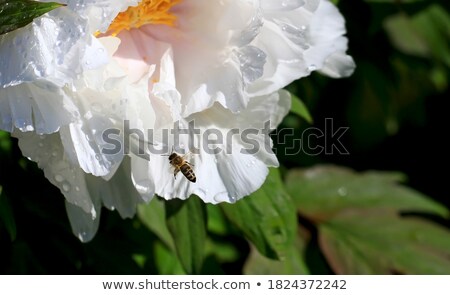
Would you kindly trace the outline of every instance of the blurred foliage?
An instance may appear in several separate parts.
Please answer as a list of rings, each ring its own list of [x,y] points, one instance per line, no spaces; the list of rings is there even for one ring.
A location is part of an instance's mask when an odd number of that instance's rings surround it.
[[[135,219],[122,220],[117,213],[103,209],[99,232],[92,242],[82,245],[71,232],[60,192],[48,182],[35,164],[22,158],[15,139],[11,139],[8,133],[0,132],[0,272],[12,274],[242,274],[450,274],[449,196],[446,175],[436,168],[446,160],[447,151],[441,140],[447,133],[445,123],[450,61],[450,19],[444,1],[361,0],[357,1],[336,1],[347,21],[350,52],[357,64],[357,70],[351,78],[336,81],[316,74],[288,86],[288,90],[295,94],[292,110],[273,137],[281,166],[278,170],[272,169],[264,186],[251,196],[234,204],[204,205],[195,195],[187,201],[166,201],[156,198],[147,205],[140,205]],[[340,139],[349,153],[323,153],[313,156],[303,152],[293,155],[285,147],[297,144],[308,127],[324,130],[348,125],[348,130]],[[318,137],[308,144],[328,144]],[[294,127],[291,138],[282,132]],[[326,119],[333,118],[331,127]]]
[[[53,2],[42,3],[42,2],[26,0],[0,0],[0,35],[4,34],[25,26],[30,23],[36,18],[52,10],[65,5]]]

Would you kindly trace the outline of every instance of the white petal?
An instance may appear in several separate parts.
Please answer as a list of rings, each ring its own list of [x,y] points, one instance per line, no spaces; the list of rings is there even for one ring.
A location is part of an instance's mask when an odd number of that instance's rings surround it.
[[[336,52],[327,57],[327,58],[324,62],[323,66],[319,71],[324,74],[333,78],[337,78],[348,77],[353,74],[356,66],[354,62],[352,57],[348,55],[343,52]]]
[[[313,48],[306,53],[306,58],[309,65],[313,65],[324,74],[329,74],[332,78],[346,77],[352,74],[355,67],[353,59],[349,56],[345,54],[348,46],[347,38],[343,37],[345,33],[345,20],[338,10],[335,5],[326,0],[320,2],[320,4],[313,18],[309,28],[309,38]]]
[[[193,164],[193,169],[197,179],[195,183],[190,182],[180,171],[174,178],[174,168],[170,165],[167,155],[161,155],[169,153],[168,147],[176,146],[173,138],[160,147],[152,146],[154,150],[147,160],[132,155],[132,176],[136,187],[143,197],[148,197],[147,192],[154,192],[166,199],[180,198],[184,199],[195,193],[207,203],[233,202],[255,191],[263,184],[268,172],[267,166],[278,166],[278,162],[271,149],[272,145],[268,133],[278,124],[290,109],[290,96],[285,90],[265,97],[256,97],[250,100],[248,108],[241,112],[236,114],[216,103],[213,107],[190,116],[186,121],[195,121],[195,128],[199,128],[201,134],[180,134],[180,145],[186,149],[190,148],[190,143],[197,147],[203,145],[199,152],[188,155],[186,160]],[[246,153],[244,149],[249,148],[249,143],[242,140],[238,135],[234,137],[229,132],[233,129],[238,129],[242,132],[251,128],[258,134],[249,136],[260,146],[253,154]],[[221,152],[217,154],[205,150],[204,134],[211,134],[215,137],[218,132],[222,138],[221,144],[209,147],[211,149],[217,147],[221,148]],[[188,126],[187,122],[183,121],[181,126]],[[194,139],[193,143],[189,141],[190,135]],[[162,147],[167,148],[156,153]]]
[[[14,127],[22,131],[35,131],[40,134],[46,134],[55,132],[59,130],[60,126],[67,124],[75,120],[79,117],[79,112],[77,107],[71,99],[59,88],[53,85],[37,82],[39,83],[26,83],[5,88],[0,88],[0,102],[1,106],[0,115],[0,128],[8,131],[12,131]]]
[[[117,170],[112,178],[106,181],[98,177],[88,176],[87,180],[90,194],[93,198],[102,200],[103,205],[111,210],[117,210],[122,218],[132,218],[136,211],[137,204],[143,202],[143,200],[135,188],[131,180],[130,175],[131,166],[129,159],[125,159]]]
[[[225,185],[231,200],[237,200],[254,192],[263,184],[268,174],[268,169],[265,163],[253,156],[245,155],[237,151],[232,154],[233,155],[221,154],[217,158],[218,164],[219,174]],[[216,200],[214,201],[229,201],[227,200]]]
[[[26,133],[16,132],[12,135],[19,139],[19,145],[24,155],[37,163],[40,168],[43,169],[46,177],[52,184],[59,188],[64,195],[67,201],[82,209],[86,213],[91,214],[95,217],[96,211],[92,200],[86,186],[85,175],[83,171],[78,167],[69,162],[61,142],[59,134],[45,135],[37,135],[31,132]]]
[[[66,201],[65,203],[66,207],[66,211],[71,225],[72,231],[82,242],[88,242],[93,239],[98,229],[100,218],[100,205],[96,206],[97,207],[98,215],[96,218],[92,218],[92,214],[84,212],[81,208]]]
[[[155,41],[146,40],[144,44],[157,44],[156,40],[171,45],[173,50],[177,88],[181,95],[181,103],[186,107],[181,111],[184,117],[203,110],[211,106],[217,101],[233,111],[241,110],[246,106],[248,99],[244,90],[246,81],[252,81],[261,75],[264,53],[258,49],[252,50],[253,47],[246,47],[255,37],[262,23],[257,8],[257,1],[205,1],[185,0],[175,6],[172,11],[177,17],[177,27],[150,25],[143,26],[138,30]],[[160,59],[162,52],[156,48],[150,55],[153,60]],[[118,55],[119,59],[125,55]]]
[[[266,0],[262,2],[263,14],[265,22],[261,32],[252,44],[267,53],[267,62],[264,67],[264,75],[249,86],[247,90],[251,96],[266,95],[284,87],[295,80],[308,75],[313,71],[319,70],[334,77],[348,76],[353,71],[354,65],[353,60],[344,54],[347,49],[347,40],[344,36],[345,32],[345,21],[335,6],[327,0],[313,0],[307,1],[295,0],[284,2]]]

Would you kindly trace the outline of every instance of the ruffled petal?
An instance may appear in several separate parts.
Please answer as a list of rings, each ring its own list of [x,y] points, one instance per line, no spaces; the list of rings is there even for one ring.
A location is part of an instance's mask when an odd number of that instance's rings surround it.
[[[252,44],[265,52],[268,57],[263,76],[250,85],[247,90],[251,96],[266,95],[286,86],[294,80],[307,76],[313,71],[318,70],[333,77],[341,77],[350,75],[354,68],[354,62],[345,52],[347,48],[347,40],[344,36],[345,32],[345,21],[335,6],[327,0],[289,1],[283,5],[279,2],[266,0],[262,2],[263,14],[265,22],[261,32]]]
[[[114,175],[111,179],[105,180],[99,177],[87,176],[87,181],[90,194],[95,200],[99,199],[105,207],[111,210],[117,210],[122,218],[132,218],[136,211],[137,204],[144,202],[144,199],[143,199],[135,188],[131,180],[130,175],[131,166],[129,158],[125,158],[120,167],[115,171]],[[151,201],[147,197],[145,201]]]
[[[181,123],[181,128],[188,128],[188,122],[193,122],[198,131],[191,129],[191,134],[180,134],[179,145],[185,152],[192,148],[189,144],[200,147],[198,153],[194,150],[186,156],[186,160],[192,164],[197,179],[195,183],[191,182],[180,172],[174,178],[174,168],[170,165],[167,154],[171,152],[170,147],[177,148],[177,144],[171,136],[168,141],[159,146],[152,145],[148,160],[132,155],[131,171],[135,186],[142,195],[148,197],[148,192],[153,192],[166,199],[180,198],[184,199],[195,193],[207,203],[233,202],[255,191],[263,184],[268,172],[267,166],[278,166],[278,162],[271,149],[272,144],[268,133],[276,127],[287,113],[290,107],[290,100],[289,95],[285,90],[265,97],[255,97],[248,103],[248,108],[237,115],[218,104],[202,112],[194,114]],[[206,142],[203,142],[207,134],[210,139],[222,138],[220,143],[213,144],[205,148]],[[242,132],[251,129],[246,139],[241,137]],[[231,129],[233,129],[239,134],[233,136]],[[255,144],[259,148],[249,151]],[[217,153],[213,152],[215,148],[220,148]],[[184,151],[177,151],[182,156]]]
[[[85,212],[90,214],[95,218],[97,212],[94,207],[94,204],[90,197],[86,184],[84,172],[76,165],[69,162],[64,150],[59,134],[45,135],[40,135],[30,132],[24,133],[20,132],[16,132],[12,134],[19,139],[19,145],[23,154],[31,160],[35,161],[41,169],[43,169],[46,177],[51,183],[60,189],[65,196],[67,201],[79,207]]]

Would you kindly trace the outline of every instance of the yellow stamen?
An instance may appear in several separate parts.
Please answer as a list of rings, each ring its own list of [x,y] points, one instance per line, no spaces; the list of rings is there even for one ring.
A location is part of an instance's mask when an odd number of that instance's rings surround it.
[[[175,26],[176,16],[170,13],[170,9],[182,0],[143,0],[136,6],[130,7],[125,11],[118,14],[108,29],[107,34],[115,36],[123,30],[129,30],[133,28],[138,28],[147,24],[162,24],[170,26]]]

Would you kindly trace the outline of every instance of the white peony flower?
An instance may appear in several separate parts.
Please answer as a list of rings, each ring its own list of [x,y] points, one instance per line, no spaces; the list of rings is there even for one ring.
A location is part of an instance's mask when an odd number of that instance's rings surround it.
[[[122,217],[133,217],[137,203],[150,201],[155,193],[167,199],[178,198],[185,199],[194,193],[208,203],[233,202],[257,190],[265,180],[269,166],[277,166],[278,162],[270,147],[267,133],[278,125],[290,108],[290,96],[282,88],[294,80],[309,75],[314,69],[333,77],[349,76],[354,68],[353,60],[346,54],[347,44],[343,18],[328,0],[227,0],[217,1],[195,0],[154,0],[132,1],[85,0],[54,10],[25,27],[0,37],[0,128],[10,131],[17,137],[23,154],[39,164],[47,177],[65,195],[68,214],[75,234],[83,241],[91,240],[97,228],[101,206],[117,210]],[[192,183],[180,173],[175,179],[167,157],[150,150],[162,148],[168,153],[172,147],[189,149],[193,141],[198,143],[199,150],[187,156],[198,179]],[[155,135],[131,141],[131,153],[127,153],[127,129],[151,130]],[[164,139],[164,131],[174,130],[174,123],[186,128],[192,121],[198,130],[178,137],[171,135]],[[209,146],[204,140],[210,136],[224,139]],[[233,130],[241,134],[246,130],[253,130],[245,137],[232,135]],[[145,148],[146,154],[139,154],[141,143],[148,143]],[[112,137],[105,137],[105,131],[115,131]],[[260,147],[252,152],[247,151],[256,144]]]

